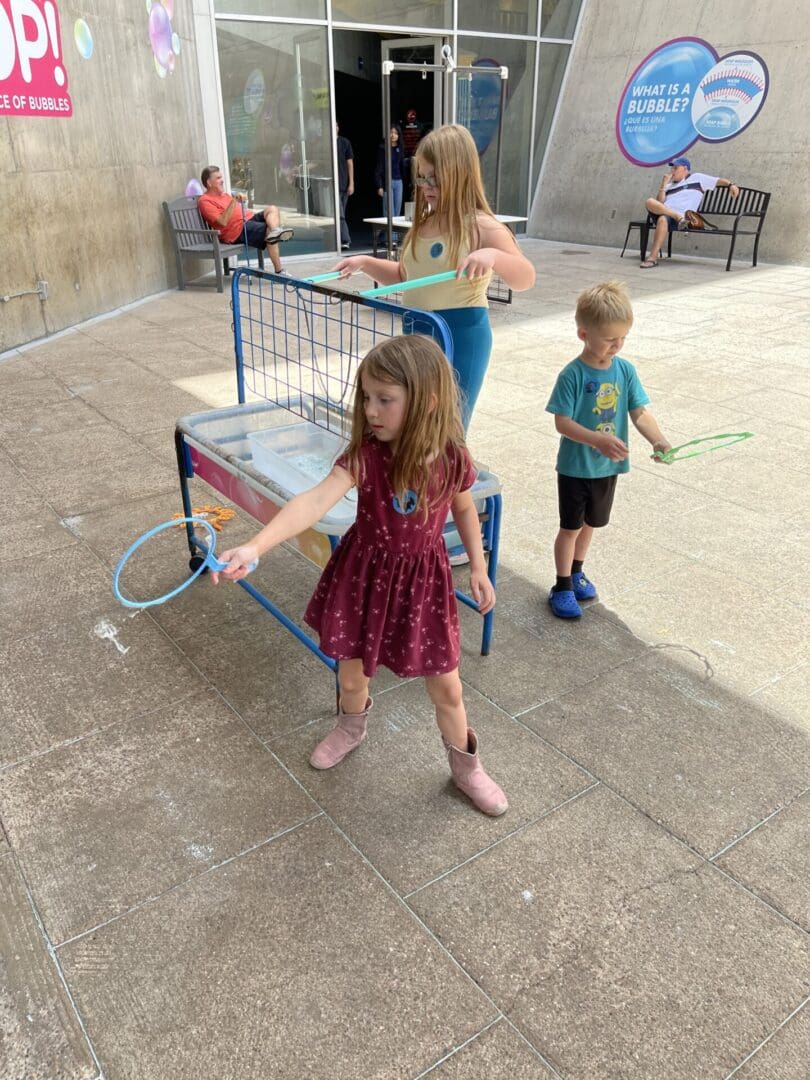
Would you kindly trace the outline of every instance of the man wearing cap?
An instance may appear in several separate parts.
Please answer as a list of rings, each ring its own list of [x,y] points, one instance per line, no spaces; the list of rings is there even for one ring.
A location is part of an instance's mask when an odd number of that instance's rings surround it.
[[[656,198],[646,199],[646,210],[657,218],[650,255],[640,265],[644,270],[656,266],[668,232],[674,229],[685,231],[689,228],[685,216],[686,211],[697,209],[705,191],[713,190],[717,187],[729,187],[733,199],[739,194],[739,186],[727,179],[691,172],[691,161],[685,157],[679,157],[669,162],[672,172],[663,175]]]

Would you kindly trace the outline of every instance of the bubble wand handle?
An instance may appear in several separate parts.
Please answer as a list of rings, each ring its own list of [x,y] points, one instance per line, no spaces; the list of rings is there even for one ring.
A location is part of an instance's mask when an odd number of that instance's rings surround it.
[[[432,285],[453,280],[457,277],[457,271],[453,270],[437,274],[405,281],[361,291],[359,295],[365,298],[372,298],[384,296],[388,294]]]
[[[207,570],[219,572],[227,568],[229,564],[220,560],[215,557],[216,534],[210,522],[204,518],[191,516],[170,520],[154,527],[137,538],[121,557],[116,567],[113,578],[113,593],[120,603],[129,608],[141,609],[161,604],[178,595]],[[209,537],[209,547],[199,544],[204,557],[196,570],[176,588],[161,596],[147,600],[132,600],[122,594],[120,588],[120,577],[125,565],[133,554],[146,542],[159,533],[183,524],[197,525],[205,529]],[[253,561],[247,568],[249,573],[255,569],[258,563]]]
[[[335,271],[309,277],[303,279],[306,283],[317,284],[335,280],[343,276],[341,271]]]

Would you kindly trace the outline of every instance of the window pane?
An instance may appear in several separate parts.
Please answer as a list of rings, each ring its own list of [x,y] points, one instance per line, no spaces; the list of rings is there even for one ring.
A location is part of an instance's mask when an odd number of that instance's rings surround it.
[[[581,0],[542,0],[541,21],[541,36],[556,38],[572,39],[581,5]]]
[[[274,203],[280,207],[283,223],[296,229],[294,239],[284,244],[284,255],[335,249],[334,194],[326,28],[221,21],[216,23],[225,129],[232,186],[248,191],[249,203],[261,207]]]
[[[326,0],[214,0],[214,9],[216,13],[288,18],[303,18],[326,19]]]
[[[457,85],[457,119],[471,130],[479,150],[487,196],[494,208],[501,213],[523,215],[527,214],[528,194],[528,159],[526,135],[531,125],[535,45],[529,42],[493,39],[459,38],[457,63],[481,68],[507,66],[509,70],[506,110],[504,121],[499,206],[495,208],[495,193],[497,134],[501,80],[497,73],[472,76],[472,83],[459,77]]]
[[[452,28],[452,0],[333,0],[332,9],[332,17],[334,22],[354,22],[407,27]]]
[[[545,151],[552,121],[571,46],[565,45],[541,43],[540,47],[537,104],[537,124],[535,136],[532,183],[532,191],[534,191]]]
[[[538,0],[458,0],[458,25],[463,30],[477,30],[522,35],[533,35],[536,30]]]

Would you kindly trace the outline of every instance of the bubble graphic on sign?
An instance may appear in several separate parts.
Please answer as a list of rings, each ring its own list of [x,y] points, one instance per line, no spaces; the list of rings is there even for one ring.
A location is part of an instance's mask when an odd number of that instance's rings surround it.
[[[700,81],[692,103],[692,120],[695,128],[704,140],[715,142],[730,138],[740,132],[752,122],[764,103],[768,84],[767,68],[761,58],[751,53],[740,52],[722,57],[705,75]]]
[[[680,38],[666,43],[647,56],[632,75],[626,86],[617,112],[616,125],[617,140],[625,156],[636,164],[645,165],[662,164],[689,147],[698,138],[692,122],[691,108],[696,87],[717,60],[717,54],[707,42],[697,38]]]
[[[80,56],[85,60],[89,60],[93,53],[94,44],[91,31],[86,21],[82,19],[77,19],[74,24],[74,44]]]
[[[262,107],[265,95],[265,81],[262,72],[255,68],[249,75],[246,81],[243,94],[243,101],[244,111],[249,114],[254,114]]]
[[[191,178],[188,182],[185,189],[185,195],[190,198],[195,198],[203,194],[203,186],[197,178]]]

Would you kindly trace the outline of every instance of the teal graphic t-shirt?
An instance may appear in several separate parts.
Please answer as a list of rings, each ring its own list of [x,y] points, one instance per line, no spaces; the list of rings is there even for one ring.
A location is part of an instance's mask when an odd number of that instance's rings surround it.
[[[551,414],[566,416],[590,430],[613,434],[627,444],[630,412],[649,403],[649,399],[632,364],[616,355],[607,369],[593,368],[577,358],[567,365],[559,375],[546,408]],[[562,475],[584,478],[601,478],[629,471],[629,460],[613,461],[592,447],[563,436],[560,441],[556,469]]]

